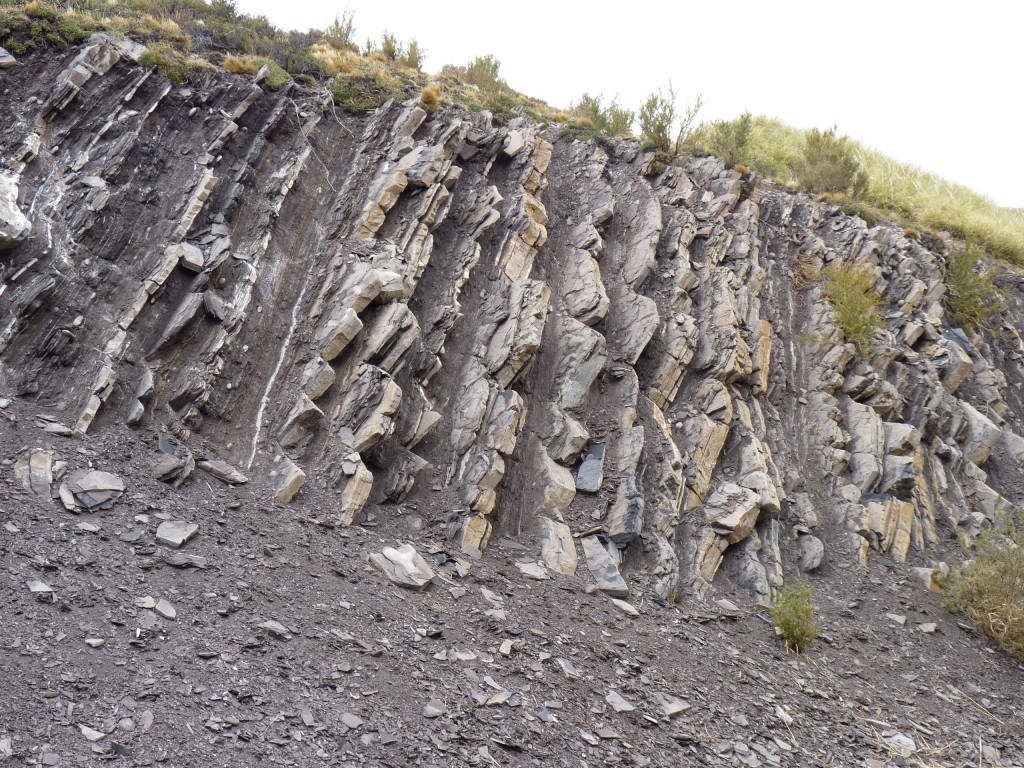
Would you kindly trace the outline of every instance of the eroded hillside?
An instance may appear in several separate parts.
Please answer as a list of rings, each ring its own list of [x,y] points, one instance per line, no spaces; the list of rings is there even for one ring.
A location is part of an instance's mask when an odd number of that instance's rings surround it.
[[[20,425],[7,442],[13,496],[66,516],[56,497],[62,470],[82,470],[81,450],[103,445],[101,470],[163,481],[168,509],[208,527],[195,495],[218,476],[269,510],[289,503],[333,533],[369,522],[404,534],[485,570],[513,543],[516,560],[546,577],[532,591],[587,585],[639,605],[710,604],[724,592],[750,609],[746,631],[771,632],[755,618],[783,582],[806,572],[848,612],[855,582],[885,598],[925,600],[935,560],[962,558],[961,546],[1023,497],[1019,474],[1024,455],[1019,291],[1011,275],[998,334],[970,335],[949,323],[943,310],[943,245],[885,224],[875,226],[702,157],[653,175],[654,158],[631,143],[577,142],[523,118],[498,126],[489,115],[396,101],[362,117],[335,112],[328,96],[292,84],[270,93],[254,78],[205,73],[184,89],[137,65],[138,47],[97,36],[77,54],[34,57],[0,74],[8,123],[0,135],[0,387]],[[864,353],[841,339],[820,273],[832,264],[865,265],[883,299],[884,329]],[[827,757],[808,733],[796,753],[778,747],[698,750],[699,734],[663,739],[646,759],[671,763],[673,743],[710,764],[759,763],[842,765],[874,755],[865,745]],[[927,739],[957,744],[933,763],[977,759],[977,738],[1003,746],[1003,760],[1020,759],[1020,691],[988,729],[943,739],[941,714]],[[626,761],[616,739],[586,732],[579,761],[600,764],[602,738]],[[40,566],[8,556],[12,580]],[[545,761],[543,755],[509,749],[498,760]],[[487,749],[457,758],[487,764]],[[369,571],[362,578],[376,592],[384,580]]]

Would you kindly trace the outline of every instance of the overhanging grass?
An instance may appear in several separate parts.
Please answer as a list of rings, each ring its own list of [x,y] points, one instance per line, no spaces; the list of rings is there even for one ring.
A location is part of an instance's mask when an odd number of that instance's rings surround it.
[[[892,218],[902,224],[933,231],[944,230],[957,237],[975,242],[995,257],[1017,264],[1024,264],[1024,210],[1002,208],[983,195],[912,165],[898,162],[851,139],[850,146],[871,181],[860,203],[871,207],[878,218]],[[764,116],[756,116],[754,120],[748,149],[747,164],[769,179],[787,185],[794,182],[793,169],[801,155],[808,132]]]

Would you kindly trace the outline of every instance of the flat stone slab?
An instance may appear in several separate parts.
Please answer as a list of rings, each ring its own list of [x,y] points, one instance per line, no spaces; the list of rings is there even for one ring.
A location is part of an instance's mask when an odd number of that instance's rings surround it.
[[[198,524],[181,521],[164,521],[158,528],[156,534],[156,540],[157,542],[176,549],[181,547],[191,539],[197,533],[199,528]]]
[[[66,508],[72,511],[86,510],[90,511],[110,509],[114,503],[124,492],[125,486],[122,480],[115,474],[97,470],[77,470],[62,484],[59,491],[60,497]]]

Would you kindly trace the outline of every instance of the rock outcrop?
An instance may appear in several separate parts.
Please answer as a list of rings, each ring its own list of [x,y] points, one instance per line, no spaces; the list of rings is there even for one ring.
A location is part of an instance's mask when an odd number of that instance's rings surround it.
[[[833,560],[868,564],[874,554],[923,564],[944,538],[975,536],[1024,494],[1017,478],[1024,456],[1020,315],[1006,310],[999,335],[968,335],[943,313],[942,244],[845,215],[835,208],[728,169],[714,157],[694,158],[649,178],[650,157],[633,145],[570,141],[523,117],[498,126],[489,114],[396,100],[365,116],[337,115],[321,95],[291,83],[272,93],[249,78],[201,71],[191,88],[178,88],[136,63],[138,47],[99,35],[76,53],[6,70],[5,89],[38,96],[11,102],[0,142],[0,377],[16,395],[62,406],[78,438],[121,429],[160,430],[205,446],[198,467],[225,483],[263,484],[267,498],[289,504],[304,486],[330,490],[336,504],[322,515],[343,526],[408,504],[437,519],[466,553],[478,556],[498,534],[525,539],[554,574],[573,574],[584,561],[602,590],[621,596],[649,588],[661,599],[685,592],[706,595],[724,578],[769,604],[786,569],[814,570]],[[843,342],[820,284],[795,278],[838,263],[868,267],[884,300],[885,328],[865,355]],[[50,495],[49,454],[32,449],[18,460],[19,479],[37,495]]]

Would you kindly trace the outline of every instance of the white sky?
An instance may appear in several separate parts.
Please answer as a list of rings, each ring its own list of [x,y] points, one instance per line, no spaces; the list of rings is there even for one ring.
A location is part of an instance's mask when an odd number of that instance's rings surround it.
[[[509,3],[465,0],[341,0],[338,5],[311,0],[237,0],[240,11],[267,16],[274,25],[288,29],[323,28],[346,9],[353,11],[358,42],[388,30],[404,41],[415,36],[428,53],[424,69],[434,73],[447,63],[463,64],[478,55],[493,54],[501,63],[501,74],[513,88],[564,109],[583,92],[617,95],[622,105],[634,108],[654,89],[672,80],[682,107],[699,91],[706,98],[702,119],[732,118],[745,111],[772,116],[798,127],[831,127],[889,155],[971,187],[1005,206],[1024,207],[1024,153],[1020,149],[1024,124],[1024,4],[1017,0],[974,0],[965,3],[861,0],[857,2],[737,0],[705,2],[632,0],[613,4],[526,0]]]

